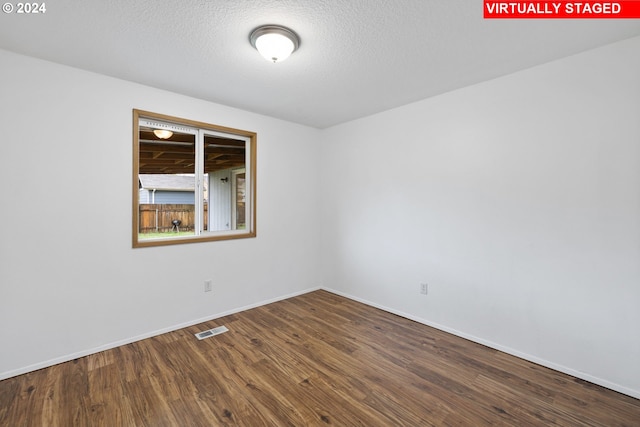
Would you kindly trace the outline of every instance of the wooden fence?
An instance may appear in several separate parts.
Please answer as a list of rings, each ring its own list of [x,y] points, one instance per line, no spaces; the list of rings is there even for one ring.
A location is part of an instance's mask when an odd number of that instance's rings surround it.
[[[187,231],[194,230],[195,222],[195,206],[188,204],[139,204],[139,232],[142,233],[176,231],[172,221],[177,220],[181,221],[179,228],[180,231]],[[204,204],[204,229],[208,230],[208,209],[207,204]]]

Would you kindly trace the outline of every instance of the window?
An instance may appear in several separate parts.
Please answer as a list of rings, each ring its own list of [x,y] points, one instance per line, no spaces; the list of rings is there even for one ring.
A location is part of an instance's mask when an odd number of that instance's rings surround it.
[[[256,133],[234,129],[133,109],[133,247],[141,247],[207,241],[255,237],[256,233],[256,183]]]

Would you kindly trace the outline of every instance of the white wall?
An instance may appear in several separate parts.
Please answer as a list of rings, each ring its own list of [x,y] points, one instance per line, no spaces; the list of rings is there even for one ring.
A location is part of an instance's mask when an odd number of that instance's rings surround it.
[[[10,53],[0,50],[0,196],[3,215],[0,236],[0,379],[78,355],[241,308],[315,288],[320,284],[316,193],[308,190],[317,188],[318,130]],[[157,248],[131,249],[132,133],[132,108],[136,108],[258,132],[257,173],[257,239],[203,243]],[[213,293],[203,293],[203,281],[213,278]]]
[[[319,132],[313,129],[131,83],[0,51],[0,195],[4,214],[0,242],[0,379],[113,345],[310,289],[322,284],[334,290],[638,397],[640,392],[640,140],[640,37]],[[137,108],[258,132],[258,238],[131,250],[131,108]],[[429,296],[418,295],[420,281],[430,282]],[[202,292],[204,279],[215,280],[212,294]]]
[[[640,38],[635,38],[329,129],[324,133],[321,157],[322,248],[326,287],[439,327],[635,396],[640,397],[640,165]],[[420,281],[429,282],[429,295],[419,295]]]

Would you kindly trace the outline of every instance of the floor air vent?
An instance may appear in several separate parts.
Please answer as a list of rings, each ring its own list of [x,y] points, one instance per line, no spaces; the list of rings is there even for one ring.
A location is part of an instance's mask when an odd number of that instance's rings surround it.
[[[200,340],[224,333],[228,331],[228,330],[229,329],[224,326],[220,326],[215,328],[201,332],[195,334],[196,337]]]

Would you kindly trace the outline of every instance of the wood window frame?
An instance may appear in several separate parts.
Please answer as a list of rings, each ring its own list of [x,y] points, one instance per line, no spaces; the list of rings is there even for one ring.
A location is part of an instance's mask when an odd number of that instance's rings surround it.
[[[133,109],[133,168],[132,191],[132,244],[133,248],[160,246],[250,238],[257,237],[256,228],[257,212],[256,203],[257,198],[256,185],[256,171],[257,133],[218,125],[161,114],[137,109]],[[140,161],[140,119],[156,120],[199,129],[206,131],[222,133],[243,138],[247,141],[248,147],[246,148],[249,160],[245,167],[248,175],[247,184],[247,193],[246,197],[249,206],[246,215],[249,225],[243,230],[219,231],[201,231],[193,236],[150,239],[139,239],[140,211],[139,181]]]

